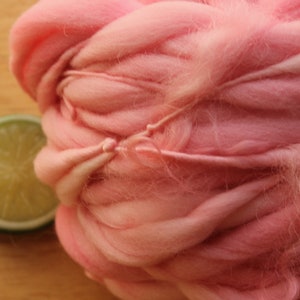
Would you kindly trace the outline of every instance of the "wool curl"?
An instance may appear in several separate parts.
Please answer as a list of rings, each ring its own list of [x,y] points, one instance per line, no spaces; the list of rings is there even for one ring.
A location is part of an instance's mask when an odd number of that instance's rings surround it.
[[[296,300],[300,297],[299,187],[300,167],[300,0],[206,0],[201,1],[115,0],[41,0],[21,16],[12,29],[10,39],[12,70],[26,92],[36,99],[42,114],[42,123],[48,142],[35,160],[35,170],[41,180],[54,188],[62,203],[56,215],[56,230],[61,243],[72,258],[86,270],[87,276],[107,286],[118,297],[125,300]]]

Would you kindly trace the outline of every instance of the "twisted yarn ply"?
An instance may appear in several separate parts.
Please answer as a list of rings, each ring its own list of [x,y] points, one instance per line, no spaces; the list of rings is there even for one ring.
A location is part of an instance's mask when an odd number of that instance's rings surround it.
[[[299,180],[300,171],[300,0],[187,0],[169,1],[147,0],[41,0],[16,21],[11,33],[11,68],[22,86],[37,102],[42,114],[42,123],[49,142],[35,160],[35,169],[40,179],[54,188],[62,203],[57,212],[56,227],[59,239],[70,256],[83,267],[91,278],[106,285],[117,297],[127,300],[300,300]]]

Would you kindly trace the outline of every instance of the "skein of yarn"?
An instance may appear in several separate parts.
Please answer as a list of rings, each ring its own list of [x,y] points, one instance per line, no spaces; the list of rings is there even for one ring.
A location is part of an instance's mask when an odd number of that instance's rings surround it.
[[[40,179],[55,189],[62,203],[56,215],[56,228],[60,241],[71,257],[83,267],[91,278],[106,285],[117,297],[126,300],[300,300],[300,217],[299,213],[300,145],[300,0],[187,0],[169,1],[147,0],[42,0],[20,17],[11,32],[11,68],[22,86],[37,102],[42,113],[43,127],[49,142],[36,158],[35,169]]]

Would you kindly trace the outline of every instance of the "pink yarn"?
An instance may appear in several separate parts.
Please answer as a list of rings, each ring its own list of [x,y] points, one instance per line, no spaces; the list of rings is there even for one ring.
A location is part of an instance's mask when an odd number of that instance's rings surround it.
[[[300,0],[205,0],[201,1],[109,0],[41,0],[19,19],[11,33],[11,66],[21,85],[38,102],[48,143],[34,162],[39,179],[54,187],[62,202],[56,217],[57,232],[61,242],[71,257],[83,267],[91,278],[105,284],[115,295],[126,300],[262,300],[300,300],[299,183],[300,129]]]

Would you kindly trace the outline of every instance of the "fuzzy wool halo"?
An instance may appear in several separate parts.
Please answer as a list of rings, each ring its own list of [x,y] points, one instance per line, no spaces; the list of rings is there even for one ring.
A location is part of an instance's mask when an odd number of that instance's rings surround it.
[[[55,189],[62,203],[56,215],[56,228],[60,241],[71,257],[83,267],[91,278],[104,284],[121,300],[298,300],[300,296],[300,216],[299,212],[300,166],[300,0],[179,0],[175,1],[143,0],[41,0],[16,21],[11,33],[11,68],[24,90],[36,100],[41,111],[43,127],[49,141],[35,160],[35,170],[40,179]]]

